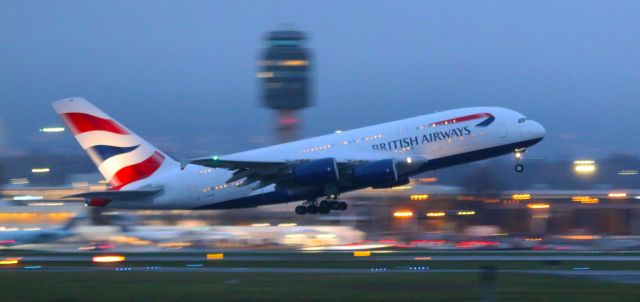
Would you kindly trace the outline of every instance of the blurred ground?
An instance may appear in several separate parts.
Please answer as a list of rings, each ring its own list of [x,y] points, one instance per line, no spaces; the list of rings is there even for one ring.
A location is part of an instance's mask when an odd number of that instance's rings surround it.
[[[409,274],[393,273],[371,274],[279,274],[260,273],[254,274],[231,273],[227,274],[205,273],[138,273],[134,272],[74,273],[0,273],[0,279],[3,289],[3,301],[206,301],[420,301],[481,301],[483,290],[477,274],[471,273],[447,274]],[[499,275],[497,283],[497,295],[501,301],[636,301],[640,291],[640,287],[633,285],[600,282],[584,278],[545,276],[509,273]]]

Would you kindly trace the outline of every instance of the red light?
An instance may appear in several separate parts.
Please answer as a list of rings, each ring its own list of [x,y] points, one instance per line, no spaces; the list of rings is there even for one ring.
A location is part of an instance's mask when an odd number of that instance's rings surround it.
[[[279,119],[278,124],[281,126],[293,126],[298,124],[299,122],[300,121],[296,118],[294,117],[283,117]]]
[[[1,242],[0,240],[0,245],[4,245],[16,243],[16,240],[2,240]]]
[[[104,207],[109,204],[111,200],[99,198],[94,198],[89,200],[85,203],[89,206],[98,207]]]
[[[456,244],[456,247],[463,248],[468,248],[484,246],[490,246],[499,244],[499,242],[491,241],[461,241]]]

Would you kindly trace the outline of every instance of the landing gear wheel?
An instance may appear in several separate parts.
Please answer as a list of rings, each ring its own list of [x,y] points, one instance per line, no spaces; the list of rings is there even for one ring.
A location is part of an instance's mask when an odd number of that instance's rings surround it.
[[[333,201],[330,203],[331,209],[331,210],[336,211],[340,210],[340,203],[342,202]]]
[[[517,173],[522,173],[524,170],[524,166],[521,164],[516,164],[514,168]]]
[[[307,207],[307,213],[310,214],[317,214],[318,212],[318,207],[315,205],[311,205]]]
[[[327,200],[322,200],[319,204],[319,208],[326,208],[330,209],[331,207],[331,202]]]
[[[304,206],[297,206],[295,209],[295,213],[299,215],[305,215],[307,212],[307,208]]]
[[[347,203],[345,202],[337,202],[338,208],[338,210],[343,211],[347,209],[348,207]]]
[[[322,206],[322,204],[319,208],[318,206],[318,213],[321,214],[328,214],[330,211],[331,210],[328,204],[326,206]]]

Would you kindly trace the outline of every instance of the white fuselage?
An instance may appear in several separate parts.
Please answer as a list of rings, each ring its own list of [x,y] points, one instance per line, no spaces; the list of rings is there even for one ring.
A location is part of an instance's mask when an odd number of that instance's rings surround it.
[[[406,177],[430,170],[511,153],[518,149],[529,147],[542,139],[546,131],[541,125],[512,110],[495,107],[474,107],[439,112],[387,123],[316,137],[223,156],[226,160],[275,162],[305,159],[335,158],[338,162],[378,160],[392,158],[405,163],[401,176]],[[255,190],[250,186],[239,186],[241,181],[226,183],[234,171],[218,168],[210,168],[189,164],[184,167],[167,169],[153,176],[129,185],[124,188],[130,190],[146,186],[160,186],[164,189],[157,195],[134,201],[114,201],[107,207],[126,208],[193,209],[247,207],[293,201],[321,196],[292,196],[272,185]],[[356,190],[360,187],[347,187],[341,191]]]

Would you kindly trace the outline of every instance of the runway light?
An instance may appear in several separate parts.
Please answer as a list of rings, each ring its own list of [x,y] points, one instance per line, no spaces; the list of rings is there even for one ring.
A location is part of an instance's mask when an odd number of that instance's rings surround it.
[[[572,201],[574,202],[578,202],[584,204],[595,204],[599,203],[599,199],[594,197],[586,196],[572,196]]]
[[[277,227],[290,227],[297,226],[297,224],[295,223],[281,223],[277,225],[279,226]]]
[[[253,227],[266,227],[271,225],[268,223],[255,223],[250,225]]]
[[[209,253],[206,258],[208,259],[206,260],[220,260],[224,259],[224,254],[222,253]]]
[[[414,194],[410,196],[410,200],[415,201],[420,201],[427,200],[429,199],[429,195],[427,194]]]
[[[446,215],[446,214],[447,213],[439,211],[441,212],[427,212],[426,215],[428,217],[442,217]]]
[[[61,202],[37,202],[35,203],[28,203],[27,206],[62,206],[65,204]]]
[[[27,195],[23,195],[21,196],[14,196],[12,199],[16,201],[27,201],[38,200],[42,200],[43,198],[43,196],[35,196]]]
[[[625,192],[610,192],[608,195],[609,198],[617,198],[621,199],[623,198],[627,198],[627,193]]]
[[[354,257],[367,257],[371,256],[371,252],[369,251],[354,251],[353,253]]]
[[[538,241],[542,241],[543,239],[539,237],[532,237],[530,238],[526,238],[523,240],[527,241],[532,242]]]
[[[573,162],[574,166],[574,170],[576,173],[585,175],[588,174],[592,174],[595,172],[596,168],[595,161],[591,160],[577,160]]]
[[[57,133],[62,132],[66,129],[63,127],[47,127],[39,129],[40,132],[49,133]]]
[[[639,174],[638,170],[622,170],[618,172],[618,175],[626,176],[629,175],[637,175]]]
[[[513,194],[512,197],[513,200],[530,200],[531,198],[531,194],[527,193],[523,194]]]
[[[33,173],[48,173],[50,172],[50,168],[32,168],[31,171]]]
[[[107,256],[95,256],[92,258],[92,262],[97,263],[107,263],[122,262],[126,259],[125,258],[124,256],[114,255],[109,255]]]
[[[475,211],[459,211],[458,210],[457,215],[475,215]]]
[[[548,204],[528,204],[527,207],[531,209],[545,209],[550,208],[550,205]]]
[[[258,72],[257,74],[257,78],[272,78],[274,76],[273,72]]]
[[[395,211],[393,214],[394,217],[397,218],[409,218],[413,216],[413,212],[411,211]]]
[[[9,180],[12,185],[19,185],[28,184],[30,183],[28,178],[13,178]]]

